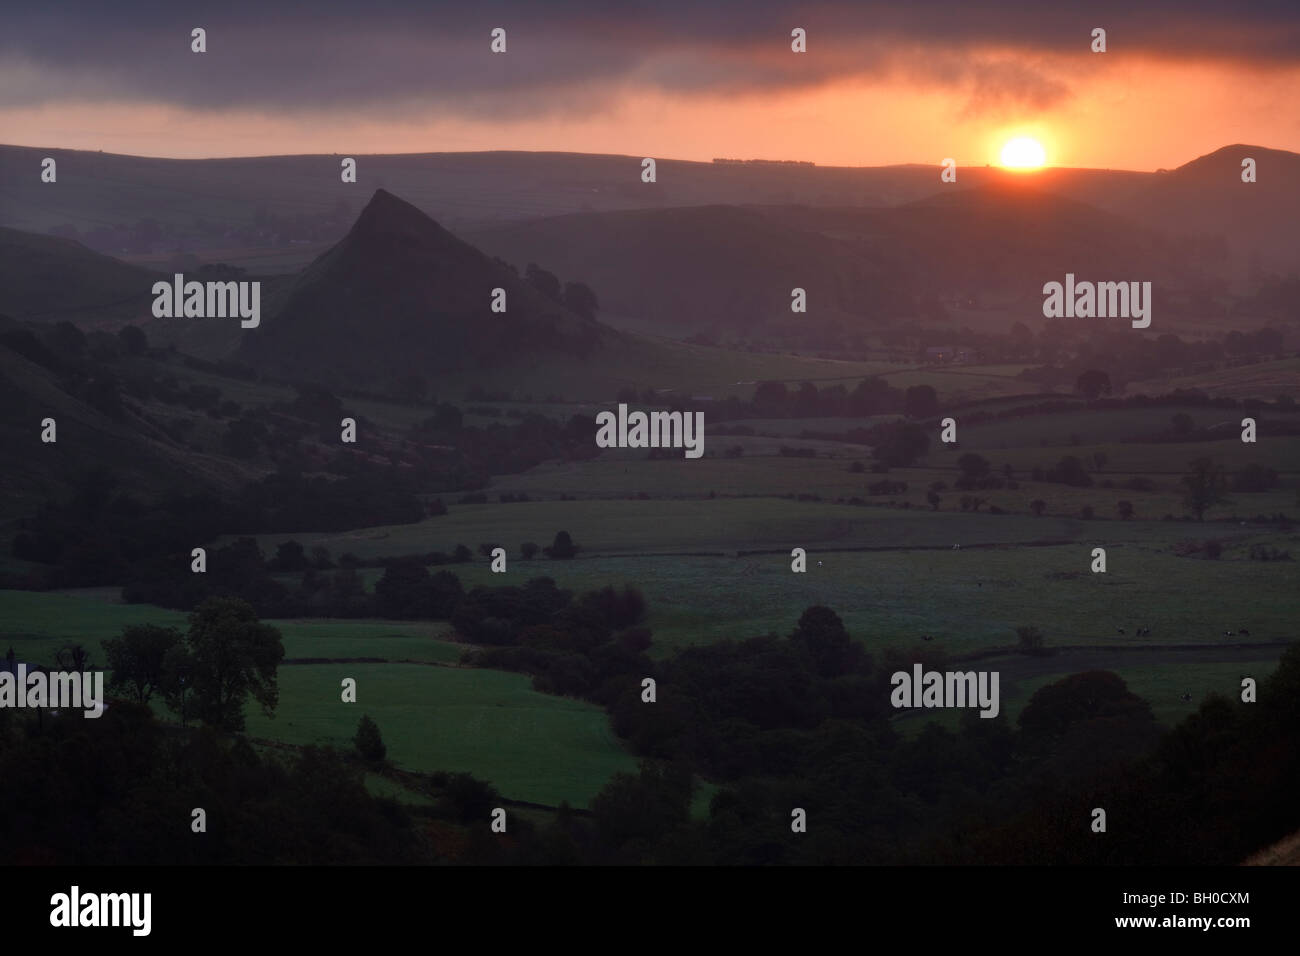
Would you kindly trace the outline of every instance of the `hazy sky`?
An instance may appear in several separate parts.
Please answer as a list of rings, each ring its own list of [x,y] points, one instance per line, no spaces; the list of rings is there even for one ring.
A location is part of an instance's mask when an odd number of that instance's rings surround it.
[[[457,3],[314,0],[300,3],[42,2],[0,14],[0,143],[179,157],[325,152],[356,153],[499,149],[567,150],[706,160],[716,156],[807,160],[836,165],[997,161],[998,150],[1013,135],[1033,135],[1045,145],[1049,164],[1141,169],[1175,166],[1224,145],[1241,142],[1300,151],[1300,3],[1114,2],[1071,4],[945,0],[912,3],[667,0],[477,0]],[[490,30],[507,30],[507,53],[490,53]],[[206,28],[208,53],[190,52],[193,27]],[[792,28],[806,29],[808,53],[790,52]],[[1089,51],[1094,27],[1107,29],[1107,53]]]

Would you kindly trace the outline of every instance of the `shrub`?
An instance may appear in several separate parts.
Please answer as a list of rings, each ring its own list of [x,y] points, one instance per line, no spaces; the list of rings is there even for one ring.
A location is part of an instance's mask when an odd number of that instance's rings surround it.
[[[378,763],[386,757],[386,746],[383,741],[378,725],[366,714],[362,714],[354,740],[355,747],[363,759],[371,763]]]

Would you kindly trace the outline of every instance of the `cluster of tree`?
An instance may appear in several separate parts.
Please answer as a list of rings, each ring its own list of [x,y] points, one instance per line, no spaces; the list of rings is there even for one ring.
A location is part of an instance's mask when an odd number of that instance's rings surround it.
[[[474,651],[473,663],[529,671],[541,689],[599,700],[610,712],[615,728],[644,759],[638,773],[614,775],[581,816],[563,804],[548,825],[511,817],[511,841],[492,839],[487,820],[502,798],[490,785],[463,774],[434,773],[427,781],[434,806],[404,809],[365,794],[360,767],[382,767],[385,749],[378,725],[364,716],[357,727],[358,762],[308,748],[287,767],[257,756],[246,742],[215,737],[209,729],[167,735],[144,707],[117,701],[99,722],[70,717],[37,726],[30,716],[0,710],[0,798],[10,810],[0,821],[6,862],[104,863],[215,862],[433,862],[747,864],[1051,863],[1229,865],[1300,827],[1294,796],[1300,778],[1300,644],[1289,648],[1252,703],[1214,695],[1170,733],[1113,672],[1073,674],[1037,690],[1014,722],[965,711],[955,731],[930,723],[917,735],[898,734],[899,712],[890,705],[893,673],[919,662],[927,669],[963,669],[932,647],[884,651],[875,662],[828,607],[809,607],[786,638],[773,635],[688,648],[657,662],[645,657],[644,603],[632,589],[606,589],[575,598],[542,579],[519,588],[479,589],[466,627],[492,627],[511,644]],[[143,700],[162,683],[175,636],[149,630],[113,645],[114,685]],[[194,657],[227,660],[210,642],[261,627],[247,612],[227,603],[190,626]],[[219,839],[194,841],[185,826],[196,804],[222,823]],[[720,784],[704,820],[692,817],[693,781],[701,776]],[[1021,651],[1041,653],[1042,633],[1029,626],[1018,630]],[[205,719],[228,727],[229,707],[210,694]],[[1105,807],[1110,822],[1104,840],[1089,828],[1093,807]],[[794,832],[795,807],[806,815],[806,832]],[[257,674],[257,652],[241,655]],[[654,679],[654,701],[648,703],[646,677]],[[241,646],[269,647],[263,637]]]
[[[128,626],[119,637],[102,642],[111,672],[110,686],[145,706],[156,693],[180,718],[183,725],[193,718],[221,731],[241,731],[244,726],[244,703],[250,695],[270,716],[278,700],[277,669],[284,653],[279,630],[260,622],[252,606],[238,599],[212,598],[203,602],[190,616],[185,636],[177,629],[148,625]]]
[[[600,305],[594,293],[585,283],[572,281],[562,284],[554,274],[541,268],[534,263],[529,263],[526,267],[524,275],[525,280],[543,295],[555,303],[563,305],[578,315],[588,320],[593,320]]]
[[[230,501],[207,494],[172,494],[148,499],[118,489],[118,479],[110,469],[100,468],[74,479],[74,489],[66,501],[49,500],[32,516],[21,521],[11,545],[13,556],[48,566],[20,583],[38,587],[91,586],[132,582],[160,593],[181,589],[185,594],[203,590],[203,582],[184,583],[180,576],[190,576],[190,550],[224,533],[244,534],[283,531],[340,531],[360,527],[421,521],[426,510],[405,481],[386,482],[373,474],[339,479],[276,472],[246,486]],[[191,608],[194,603],[166,597],[164,606]],[[238,560],[241,576],[247,562]]]

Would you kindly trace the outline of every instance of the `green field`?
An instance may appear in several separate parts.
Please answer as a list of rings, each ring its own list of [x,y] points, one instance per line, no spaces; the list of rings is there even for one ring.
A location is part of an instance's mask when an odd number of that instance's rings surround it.
[[[91,666],[105,666],[101,641],[119,636],[124,627],[142,623],[187,628],[188,614],[147,605],[114,603],[110,589],[95,589],[101,593],[96,597],[54,592],[0,591],[0,645],[13,647],[18,659],[50,665],[58,649],[68,643],[80,643],[90,652]],[[445,640],[450,628],[440,623],[372,620],[298,619],[267,621],[281,631],[286,658],[343,658],[376,657],[396,661],[408,660],[451,663],[458,660],[465,646]]]
[[[349,749],[360,715],[367,712],[378,724],[388,748],[388,758],[399,768],[421,772],[464,771],[491,782],[506,797],[551,805],[567,800],[576,807],[584,807],[614,772],[635,769],[636,762],[611,732],[606,714],[595,704],[535,692],[528,676],[489,670],[408,664],[313,664],[280,667],[279,675],[280,703],[271,720],[254,707],[247,709],[247,734],[296,745],[327,744]],[[340,700],[341,680],[347,676],[357,680],[357,703],[347,705]]]

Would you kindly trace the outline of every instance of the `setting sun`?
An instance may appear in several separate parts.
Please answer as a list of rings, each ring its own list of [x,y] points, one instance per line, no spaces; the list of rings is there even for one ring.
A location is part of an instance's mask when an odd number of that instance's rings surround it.
[[[1024,169],[1037,168],[1043,166],[1045,161],[1045,150],[1037,140],[1027,137],[1019,137],[1008,141],[1001,151],[1000,158],[1001,163],[1004,167]]]

